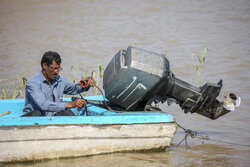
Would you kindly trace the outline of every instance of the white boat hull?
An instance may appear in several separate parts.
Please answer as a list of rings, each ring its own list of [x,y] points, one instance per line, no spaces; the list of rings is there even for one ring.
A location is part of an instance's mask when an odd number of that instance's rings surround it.
[[[176,123],[147,123],[143,124],[133,124],[111,125],[91,125],[87,124],[65,125],[44,125],[22,126],[12,126],[0,127],[0,162],[9,162],[24,161],[48,159],[68,157],[72,157],[93,155],[107,153],[127,151],[145,150],[150,149],[165,148],[169,147],[173,137],[177,129]]]

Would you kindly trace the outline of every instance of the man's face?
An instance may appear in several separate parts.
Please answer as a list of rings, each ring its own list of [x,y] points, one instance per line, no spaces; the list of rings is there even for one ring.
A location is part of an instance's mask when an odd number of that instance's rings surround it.
[[[56,77],[59,73],[59,72],[61,69],[60,65],[58,65],[54,60],[50,66],[46,66],[48,65],[45,63],[43,65],[44,73],[44,77],[45,75],[46,80],[50,81],[50,82],[56,79]]]

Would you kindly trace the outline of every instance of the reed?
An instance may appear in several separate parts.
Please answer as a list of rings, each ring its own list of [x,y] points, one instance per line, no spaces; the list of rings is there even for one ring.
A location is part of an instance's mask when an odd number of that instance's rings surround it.
[[[89,76],[90,76],[96,81],[96,85],[100,87],[100,83],[101,84],[99,80],[99,79],[103,77],[104,68],[99,64],[98,63],[97,70],[92,70],[89,75],[89,69],[87,69],[79,68],[79,70],[83,72],[83,75],[81,79],[84,79],[88,77]],[[92,90],[93,95],[97,95],[98,93],[98,91],[96,87],[95,86]]]
[[[76,81],[76,69],[75,65],[72,65],[71,68],[71,70],[73,74],[73,81],[71,82],[75,83]]]
[[[97,87],[98,85],[99,87],[99,78],[102,78],[103,76],[104,69],[102,68],[100,64],[98,64],[97,74],[95,70],[94,69],[91,73],[91,77],[95,79]],[[96,87],[95,86],[93,89],[93,94],[95,95],[99,94],[97,93],[98,91]]]
[[[81,78],[82,79],[84,79],[88,77],[89,76],[90,76],[96,81],[96,85],[100,87],[100,78],[104,77],[103,76],[104,68],[99,64],[98,63],[97,70],[91,70],[90,73],[88,68],[84,69],[82,68],[79,68],[79,69],[83,74]],[[75,65],[74,64],[71,68],[73,78],[72,78],[74,83],[76,83],[76,78],[78,78],[76,74],[78,73]],[[95,86],[92,90],[92,95],[97,95],[98,93],[98,91],[96,87]]]
[[[17,82],[11,82],[7,85],[9,85],[7,89],[2,89],[2,91],[0,95],[0,99],[9,99],[24,98],[25,96],[25,86],[27,81],[28,80],[24,77],[20,78],[16,78]]]
[[[22,77],[17,77],[15,80],[16,82],[11,81],[8,85],[9,85],[7,89],[2,89],[2,91],[0,95],[0,99],[11,99],[24,98],[25,96],[25,88],[27,81],[26,77],[24,77],[29,70],[31,66],[29,66],[22,75],[24,76]]]
[[[200,79],[201,71],[202,67],[205,62],[205,57],[206,53],[208,50],[208,48],[204,48],[202,51],[201,56],[200,56],[196,54],[192,54],[192,57],[197,56],[199,63],[200,64],[196,65],[197,79],[197,87],[199,87],[200,83]]]

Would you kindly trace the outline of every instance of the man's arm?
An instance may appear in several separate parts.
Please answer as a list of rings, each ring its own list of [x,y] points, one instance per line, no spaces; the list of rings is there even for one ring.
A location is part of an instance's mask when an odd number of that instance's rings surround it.
[[[65,81],[65,86],[64,93],[67,94],[72,95],[81,93],[85,91],[88,91],[90,87],[92,87],[96,84],[95,80],[91,77],[89,77],[84,80],[84,81],[86,84],[84,88],[81,84],[75,84],[69,81],[65,78],[64,77]],[[80,108],[87,104],[87,102],[83,99],[77,99],[71,102],[67,102],[65,105],[65,108],[71,108],[80,107]]]
[[[95,80],[91,77],[89,77],[85,79],[85,81],[87,85],[84,87],[81,86],[81,84],[74,84],[74,83],[69,81],[65,78],[63,78],[64,80],[65,86],[64,90],[64,94],[73,95],[81,93],[85,91],[88,91],[90,87],[92,87],[96,84]]]
[[[77,99],[71,102],[66,102],[65,104],[65,108],[73,108],[80,107],[80,108],[87,104],[86,100],[82,99]]]

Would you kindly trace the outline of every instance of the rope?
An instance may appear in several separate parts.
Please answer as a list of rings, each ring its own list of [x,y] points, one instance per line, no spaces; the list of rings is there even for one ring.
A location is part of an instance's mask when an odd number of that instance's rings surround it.
[[[246,147],[250,147],[250,145],[245,144],[241,144],[233,142],[231,142],[215,139],[209,138],[208,136],[204,136],[200,135],[195,131],[188,129],[187,129],[183,127],[178,123],[174,120],[174,121],[177,125],[179,127],[183,130],[185,130],[183,131],[187,134],[184,137],[176,146],[177,148],[185,139],[185,143],[186,147],[189,147],[187,141],[188,136],[190,136],[192,138],[197,138],[202,140],[202,146],[204,146],[204,141],[206,140],[215,141],[213,142],[218,142],[231,145],[241,146]]]
[[[95,86],[99,91],[102,95],[104,103],[108,110],[104,111],[97,115],[99,116],[103,115],[105,112],[109,112],[110,111],[120,113],[122,113],[122,111],[116,111],[112,109],[107,105],[105,97],[101,89],[96,85]]]
[[[197,138],[204,140],[208,140],[222,143],[226,144],[235,145],[239,146],[250,147],[250,145],[245,144],[241,144],[232,142],[225,141],[216,139],[212,139],[207,136],[203,137],[205,136],[199,136],[201,135],[197,136]]]
[[[102,95],[102,96],[104,100],[103,100],[105,105],[108,109],[108,111],[113,111],[107,104],[105,98],[105,97],[101,89],[96,85],[93,86],[96,87]],[[86,116],[88,116],[87,106],[85,105]],[[82,95],[81,94],[80,92],[79,94],[82,99],[84,99]],[[105,111],[101,113],[97,116],[101,115],[105,112],[108,112],[106,111]],[[76,115],[79,115],[79,111],[78,114]]]
[[[87,117],[88,115],[87,105],[84,105],[85,110],[86,114]],[[82,95],[81,94],[80,92],[79,94],[82,99],[84,99]],[[80,109],[77,114],[78,116],[80,112]]]
[[[95,86],[99,91],[102,95],[103,96],[103,100],[105,105],[108,109],[109,110],[113,111],[107,104],[105,98],[105,97],[101,89],[96,85]]]
[[[179,128],[180,127],[183,131],[184,129],[184,131],[186,134],[184,137],[176,146],[177,148],[185,139],[185,143],[186,147],[189,147],[187,141],[188,136],[192,137],[190,138],[195,138],[197,136],[197,132],[190,129],[187,129],[183,127],[174,120],[175,124],[176,122]]]

